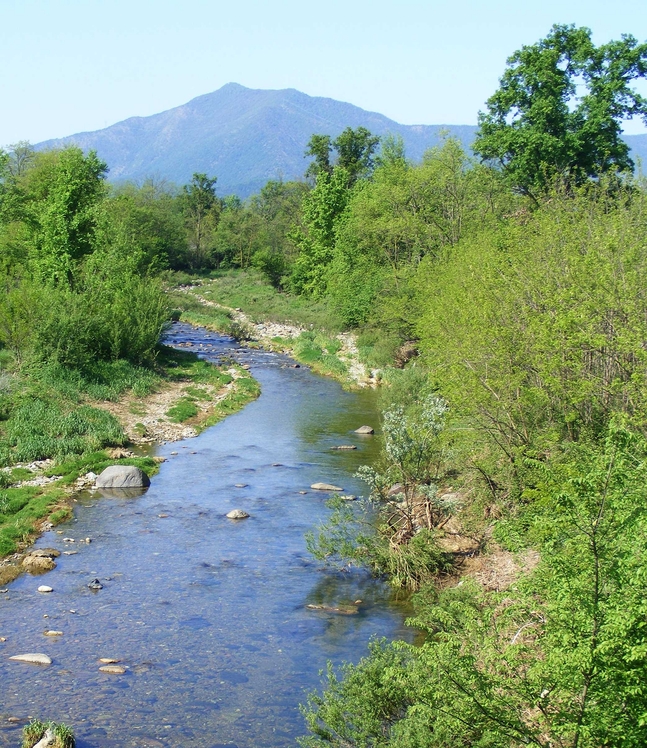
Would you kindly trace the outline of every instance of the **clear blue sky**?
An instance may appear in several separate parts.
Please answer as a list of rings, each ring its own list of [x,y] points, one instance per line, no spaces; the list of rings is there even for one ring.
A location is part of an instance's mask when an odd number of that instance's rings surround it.
[[[148,115],[176,106],[231,81],[253,88],[296,88],[310,95],[328,96],[377,111],[405,124],[475,124],[478,111],[496,87],[507,56],[522,45],[543,38],[553,23],[572,23],[590,27],[598,44],[630,32],[641,41],[647,40],[647,2],[643,0],[407,0],[325,0],[317,3],[299,0],[0,0],[0,107],[0,146],[24,139],[35,141],[101,128],[132,115]],[[627,132],[646,132],[638,122],[628,125]]]

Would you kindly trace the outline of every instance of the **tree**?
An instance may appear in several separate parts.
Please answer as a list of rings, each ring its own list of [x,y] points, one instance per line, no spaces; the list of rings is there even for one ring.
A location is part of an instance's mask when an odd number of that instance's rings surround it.
[[[355,130],[348,127],[333,141],[329,135],[313,134],[308,144],[305,157],[312,156],[315,160],[307,167],[306,176],[316,178],[321,174],[331,175],[333,171],[333,164],[331,160],[331,151],[336,150],[337,156],[335,165],[344,169],[348,176],[348,186],[352,186],[358,179],[367,176],[372,172],[374,165],[374,154],[380,141],[379,136],[374,136],[365,128],[360,126]]]
[[[623,119],[641,116],[647,121],[647,100],[632,89],[631,82],[647,75],[647,43],[639,44],[633,36],[623,35],[621,39],[597,47],[591,42],[591,30],[570,25],[554,25],[547,37],[533,45],[523,47],[509,58],[498,91],[487,101],[487,112],[479,114],[479,131],[472,149],[485,160],[492,161],[501,167],[517,190],[535,199],[560,181],[571,187],[602,175],[632,170],[634,165],[627,145],[621,138]]]
[[[332,165],[330,159],[332,147],[331,137],[329,135],[313,134],[310,139],[303,157],[314,156],[314,161],[310,163],[306,171],[306,177],[311,177],[316,180],[317,176],[322,172],[332,174]]]
[[[189,264],[192,270],[202,266],[207,262],[209,252],[208,239],[211,232],[217,225],[221,206],[215,195],[215,188],[217,177],[209,177],[204,173],[194,173],[191,182],[183,187],[184,209],[187,229],[189,234]]]
[[[360,178],[369,175],[374,166],[373,156],[380,141],[379,136],[374,136],[365,128],[361,126],[354,130],[348,126],[333,142],[333,146],[338,155],[337,165],[346,170],[349,176],[349,181],[351,185]]]
[[[41,169],[37,160],[35,167],[26,174],[30,178],[30,187],[27,191],[30,203],[27,209],[31,221],[35,227],[33,262],[34,267],[43,280],[55,283],[70,283],[76,266],[83,257],[93,250],[97,220],[96,207],[104,195],[104,181],[108,166],[92,150],[86,156],[78,147],[70,147],[51,154],[45,154]]]

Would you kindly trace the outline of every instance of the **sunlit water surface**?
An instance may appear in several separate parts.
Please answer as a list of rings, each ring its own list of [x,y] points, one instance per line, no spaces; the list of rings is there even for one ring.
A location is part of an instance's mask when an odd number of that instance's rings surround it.
[[[337,383],[317,376],[280,355],[241,348],[230,340],[177,322],[168,336],[168,343],[193,342],[193,349],[212,361],[226,355],[248,364],[263,388],[259,399],[195,439],[159,447],[157,453],[168,457],[146,494],[128,499],[86,494],[80,497],[73,521],[43,536],[36,546],[78,551],[77,555],[59,557],[57,568],[41,578],[23,574],[0,598],[0,678],[0,746],[19,746],[21,726],[7,722],[7,717],[55,719],[73,725],[79,747],[166,746],[264,748],[293,745],[305,728],[297,706],[321,683],[319,672],[327,662],[358,661],[373,635],[412,640],[413,632],[402,625],[408,611],[394,600],[387,586],[362,574],[325,571],[306,552],[304,534],[327,516],[325,496],[308,488],[316,481],[332,482],[357,495],[366,488],[352,476],[358,466],[375,458],[379,437],[360,437],[351,432],[363,423],[378,426],[374,392],[346,393]],[[54,664],[44,667],[8,661],[9,655],[44,651]],[[128,668],[125,676],[99,673],[100,657],[116,657]],[[306,608],[308,604],[336,607],[362,599],[355,616]],[[252,517],[243,521],[227,520],[225,514],[233,508],[244,508]],[[86,586],[96,576],[105,588],[95,593]],[[91,544],[65,543],[63,537],[94,539]],[[339,444],[357,444],[357,451],[332,451]],[[61,638],[44,637],[46,629],[64,631]],[[55,589],[50,595],[36,592],[43,582]]]

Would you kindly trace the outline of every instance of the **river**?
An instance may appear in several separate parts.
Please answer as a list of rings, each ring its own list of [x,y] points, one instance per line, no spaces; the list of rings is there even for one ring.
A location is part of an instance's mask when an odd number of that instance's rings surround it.
[[[222,336],[177,322],[166,337],[169,344],[191,341],[194,350],[212,361],[227,356],[248,364],[263,389],[259,399],[196,438],[158,447],[155,452],[168,458],[144,494],[133,499],[87,493],[80,495],[73,520],[42,536],[36,546],[78,551],[58,558],[58,567],[43,577],[21,575],[0,598],[0,690],[0,746],[19,746],[21,725],[7,722],[7,717],[52,719],[72,725],[80,748],[167,747],[202,748],[276,748],[293,745],[305,727],[298,706],[319,685],[326,662],[358,661],[373,635],[412,640],[415,633],[402,625],[408,610],[395,600],[386,585],[362,573],[324,570],[306,552],[304,534],[327,516],[326,495],[309,489],[318,480],[343,486],[345,493],[361,494],[366,488],[352,476],[358,466],[375,458],[380,437],[361,437],[351,432],[362,424],[378,425],[374,391],[347,393],[336,382],[295,367],[286,356],[247,349]],[[42,651],[54,660],[46,668],[7,660],[9,655]],[[98,658],[117,658],[127,669],[123,676],[100,673]],[[306,605],[341,606],[361,601],[354,616],[310,609]],[[252,516],[239,522],[226,519],[226,512],[241,507]],[[338,444],[356,444],[357,451],[331,451]],[[94,592],[86,586],[96,576],[104,588]],[[36,592],[43,582],[55,590],[47,595]],[[46,629],[63,631],[61,637],[44,637]],[[91,544],[77,542],[90,536]]]

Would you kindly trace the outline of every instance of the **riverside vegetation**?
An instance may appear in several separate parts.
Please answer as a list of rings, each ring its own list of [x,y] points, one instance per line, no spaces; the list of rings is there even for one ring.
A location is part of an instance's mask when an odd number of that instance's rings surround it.
[[[170,310],[162,287],[200,283],[199,296],[223,306],[207,306],[189,292],[171,296],[177,315],[237,331],[229,308],[244,307],[253,317],[310,327],[299,340],[306,359],[335,355],[335,333],[354,328],[363,362],[383,371],[383,458],[364,471],[371,514],[338,499],[331,501],[330,522],[309,535],[309,547],[322,560],[367,566],[413,596],[416,613],[410,622],[427,634],[422,646],[376,640],[361,663],[329,671],[322,694],[312,694],[303,712],[310,731],[303,746],[430,748],[523,746],[581,748],[642,746],[647,742],[646,495],[647,190],[620,137],[623,117],[647,115],[647,102],[631,86],[647,73],[647,47],[629,36],[596,48],[587,29],[556,25],[546,38],[514,54],[481,120],[472,160],[452,138],[412,165],[398,140],[379,141],[363,128],[311,137],[305,182],[272,181],[248,202],[216,196],[216,179],[199,173],[182,190],[154,182],[106,188],[103,164],[73,149],[37,155],[21,145],[4,157],[0,237],[7,290],[0,312],[3,365],[3,448],[7,463],[24,447],[18,436],[34,405],[31,387],[54,387],[68,405],[57,405],[56,418],[73,420],[66,453],[119,442],[118,426],[92,409],[70,407],[72,399],[115,380],[125,387],[147,387],[160,332]]]

